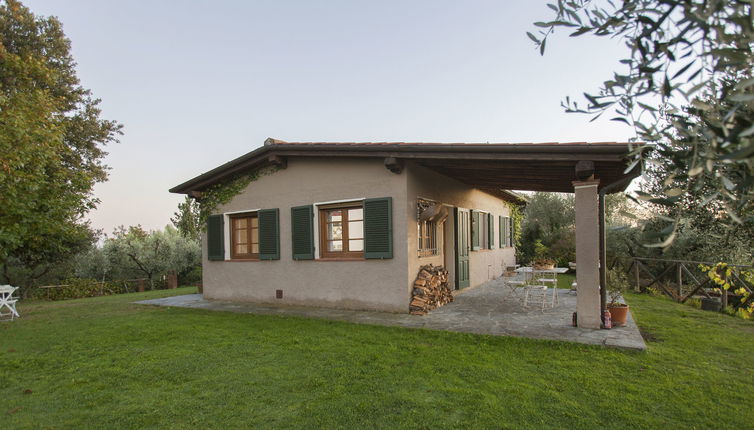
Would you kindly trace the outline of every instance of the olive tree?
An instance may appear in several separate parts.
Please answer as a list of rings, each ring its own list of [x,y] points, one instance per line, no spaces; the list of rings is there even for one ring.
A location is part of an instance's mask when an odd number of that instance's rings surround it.
[[[720,210],[718,221],[730,225],[742,225],[754,222],[754,54],[754,15],[752,2],[746,0],[560,0],[547,6],[555,13],[552,20],[533,24],[541,30],[528,34],[543,55],[548,41],[557,29],[569,29],[572,38],[587,35],[616,38],[624,43],[626,53],[619,70],[604,81],[597,91],[585,92],[582,103],[567,96],[562,104],[567,111],[591,114],[594,120],[604,115],[633,127],[639,140],[649,143],[654,147],[638,145],[632,149],[629,169],[641,165],[664,163],[658,187],[638,193],[639,198],[670,209],[662,214],[667,226],[658,231],[659,238],[651,246],[666,248],[672,243],[685,216],[684,211],[673,209],[690,199],[695,206],[716,205]]]
[[[201,256],[201,249],[198,241],[182,236],[178,230],[171,226],[166,226],[164,230],[151,231],[147,232],[139,226],[133,226],[126,228],[122,226],[116,229],[112,237],[106,239],[100,251],[105,257],[105,259],[92,255],[91,260],[92,264],[87,268],[80,268],[99,273],[109,270],[108,279],[147,278],[152,288],[157,277],[171,271],[178,273],[199,264]],[[100,268],[92,268],[97,264],[101,264]]]

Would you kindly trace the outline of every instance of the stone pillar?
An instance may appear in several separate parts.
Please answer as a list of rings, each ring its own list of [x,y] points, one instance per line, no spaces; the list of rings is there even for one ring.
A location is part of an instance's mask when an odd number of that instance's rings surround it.
[[[578,326],[584,328],[599,329],[601,325],[599,275],[599,227],[598,190],[599,180],[573,181],[575,193],[576,240],[577,288],[577,302]]]

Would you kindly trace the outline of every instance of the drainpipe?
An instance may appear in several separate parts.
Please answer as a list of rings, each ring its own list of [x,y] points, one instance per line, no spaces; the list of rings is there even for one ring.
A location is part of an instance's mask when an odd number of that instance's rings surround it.
[[[600,317],[604,316],[607,303],[607,294],[606,290],[607,286],[606,273],[606,242],[605,219],[605,194],[604,189],[598,193],[598,213],[599,235],[599,271],[600,293]]]
[[[600,301],[601,315],[604,315],[607,304],[607,285],[606,272],[607,268],[606,243],[605,214],[605,195],[612,190],[628,184],[638,175],[632,175],[607,185],[600,190],[598,194],[599,240],[599,257]]]

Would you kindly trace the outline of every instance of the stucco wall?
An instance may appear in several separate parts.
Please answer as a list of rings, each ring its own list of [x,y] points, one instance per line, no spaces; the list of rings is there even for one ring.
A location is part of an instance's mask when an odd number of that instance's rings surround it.
[[[409,261],[406,287],[409,292],[420,266],[427,264],[445,265],[450,272],[452,286],[456,280],[453,266],[455,261],[453,217],[452,213],[445,223],[443,254],[436,256],[418,258],[417,247],[418,240],[416,230],[417,215],[416,210],[417,198],[430,199],[450,206],[490,212],[494,217],[494,241],[495,249],[470,251],[470,286],[473,287],[500,276],[505,266],[515,264],[515,252],[513,247],[500,248],[498,216],[510,216],[507,203],[496,197],[455,180],[413,163],[408,163],[405,170],[407,177],[406,223],[409,227],[406,253]]]
[[[276,208],[280,208],[280,261],[207,261],[206,236],[203,243],[204,296],[209,299],[240,300],[271,303],[404,312],[408,311],[408,298],[405,285],[407,275],[405,238],[406,234],[406,174],[393,174],[385,168],[381,159],[334,159],[296,158],[290,157],[287,168],[253,182],[229,203],[217,209],[217,213]],[[295,206],[351,199],[389,197],[393,197],[393,258],[384,260],[342,261],[296,261],[292,260],[290,208]],[[283,299],[276,299],[274,292],[279,289],[283,290]],[[315,239],[316,246],[319,250],[319,241]]]

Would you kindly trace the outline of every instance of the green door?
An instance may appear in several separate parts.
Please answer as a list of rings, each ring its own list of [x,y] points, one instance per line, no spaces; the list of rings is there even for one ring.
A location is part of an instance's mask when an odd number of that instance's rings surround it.
[[[470,286],[469,256],[470,246],[470,213],[468,209],[455,208],[455,251],[456,255],[455,264],[455,284],[456,290]]]

